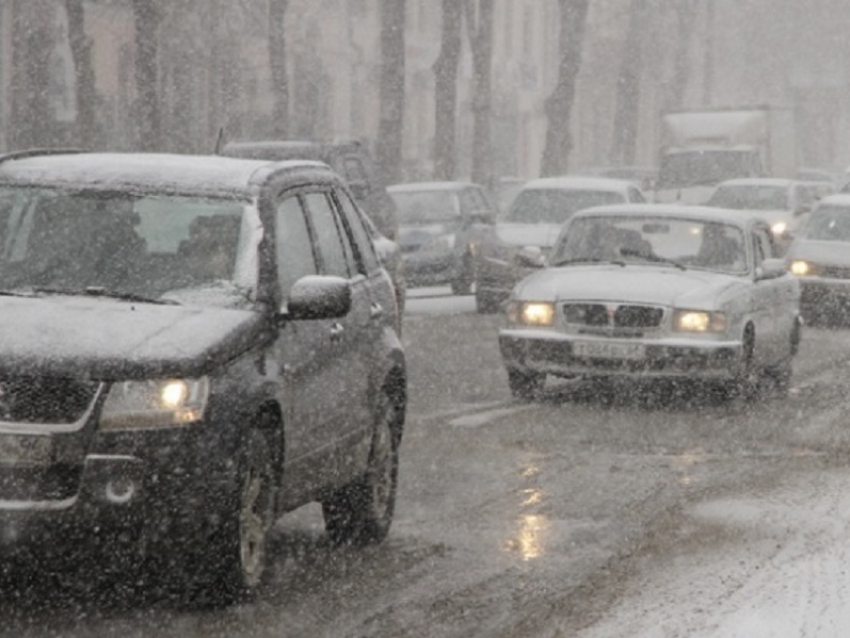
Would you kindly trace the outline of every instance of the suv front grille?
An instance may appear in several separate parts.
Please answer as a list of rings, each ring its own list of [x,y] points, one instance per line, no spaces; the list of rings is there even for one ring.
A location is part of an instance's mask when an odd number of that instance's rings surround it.
[[[639,305],[616,305],[569,303],[563,306],[564,317],[567,323],[576,325],[600,328],[646,329],[660,327],[664,312],[662,308]]]
[[[14,376],[0,378],[0,421],[21,423],[66,424],[74,423],[83,416],[94,398],[98,387],[98,383],[63,377]]]

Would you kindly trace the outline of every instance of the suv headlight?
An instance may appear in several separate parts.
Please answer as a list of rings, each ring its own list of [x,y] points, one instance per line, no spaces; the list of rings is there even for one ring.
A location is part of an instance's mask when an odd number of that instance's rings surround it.
[[[803,260],[795,260],[791,262],[789,270],[793,275],[801,277],[806,276],[811,276],[817,274],[817,269],[815,265],[810,262]]]
[[[209,381],[206,376],[196,379],[171,379],[115,382],[110,388],[100,418],[100,428],[107,430],[160,428],[192,424],[202,419],[209,394]]]
[[[725,331],[727,326],[726,316],[725,313],[690,310],[676,310],[673,317],[673,326],[675,331],[685,332],[706,333],[711,332],[716,333]]]

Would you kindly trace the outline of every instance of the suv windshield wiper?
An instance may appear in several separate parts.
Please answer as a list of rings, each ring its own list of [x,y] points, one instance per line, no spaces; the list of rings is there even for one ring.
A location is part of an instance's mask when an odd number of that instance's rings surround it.
[[[92,286],[81,289],[68,289],[45,287],[33,287],[32,291],[38,293],[77,296],[87,296],[102,297],[133,302],[163,305],[181,305],[176,301],[171,299],[153,298],[127,292],[111,291],[102,287]]]
[[[668,264],[680,269],[681,270],[687,270],[686,266],[678,261],[658,256],[653,253],[645,253],[636,249],[626,248],[620,248],[620,253],[625,257],[637,257],[645,260],[649,262]]]
[[[553,267],[558,267],[566,265],[581,263],[604,263],[616,265],[623,267],[627,266],[625,261],[599,258],[584,257],[582,258],[572,258],[558,261],[552,264]]]

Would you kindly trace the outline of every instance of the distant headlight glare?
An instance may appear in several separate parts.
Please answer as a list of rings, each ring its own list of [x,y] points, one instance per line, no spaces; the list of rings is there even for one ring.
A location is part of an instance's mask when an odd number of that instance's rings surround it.
[[[773,235],[780,236],[785,233],[788,227],[788,223],[783,221],[773,224],[771,228]]]
[[[726,317],[724,313],[686,310],[677,310],[674,315],[674,329],[678,331],[685,332],[707,333],[708,332],[723,332],[726,328]]]

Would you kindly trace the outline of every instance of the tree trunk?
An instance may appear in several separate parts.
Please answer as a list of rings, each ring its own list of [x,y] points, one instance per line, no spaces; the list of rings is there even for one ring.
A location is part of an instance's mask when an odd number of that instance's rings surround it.
[[[83,147],[90,148],[95,145],[96,137],[95,102],[96,98],[95,75],[91,57],[91,39],[85,34],[85,16],[83,0],[65,0],[65,6],[68,22],[69,43],[74,64],[75,80],[76,126],[76,138]]]
[[[617,85],[613,137],[609,159],[610,165],[629,165],[634,164],[636,153],[637,132],[640,106],[641,77],[643,64],[641,39],[646,32],[648,9],[646,0],[631,0],[627,38],[623,46],[620,70]]]
[[[390,184],[401,181],[402,140],[405,94],[405,0],[381,0],[381,61],[380,98],[380,118],[376,152],[378,164],[385,183]]]
[[[492,180],[491,167],[491,129],[492,79],[493,5],[493,0],[466,0],[467,24],[472,53],[474,78],[473,107],[474,122],[473,126],[472,181],[489,186]]]
[[[689,49],[692,40],[697,14],[698,0],[676,0],[675,4],[678,20],[677,36],[673,76],[666,99],[666,109],[671,110],[682,108],[690,70]]]
[[[582,45],[586,19],[590,0],[559,0],[560,18],[559,48],[560,54],[559,71],[557,83],[551,95],[546,99],[545,107],[548,123],[546,142],[541,165],[541,174],[547,176],[564,174],[567,170],[569,154],[572,146],[570,131],[570,112],[574,101],[576,79],[581,65]]]
[[[435,78],[435,127],[434,150],[434,180],[454,180],[456,172],[456,149],[455,151],[458,65],[461,47],[461,25],[462,17],[461,4],[456,0],[442,0],[442,14],[441,47],[439,55],[433,67]]]
[[[141,150],[146,151],[158,150],[161,146],[161,117],[159,104],[158,39],[159,11],[155,0],[132,0],[136,48],[135,69],[137,95],[136,100],[138,123],[138,144]]]
[[[275,137],[285,139],[288,132],[289,106],[289,88],[287,76],[285,34],[285,17],[288,5],[288,0],[269,0],[269,22],[268,51],[271,75],[273,104],[272,109],[272,130]]]

